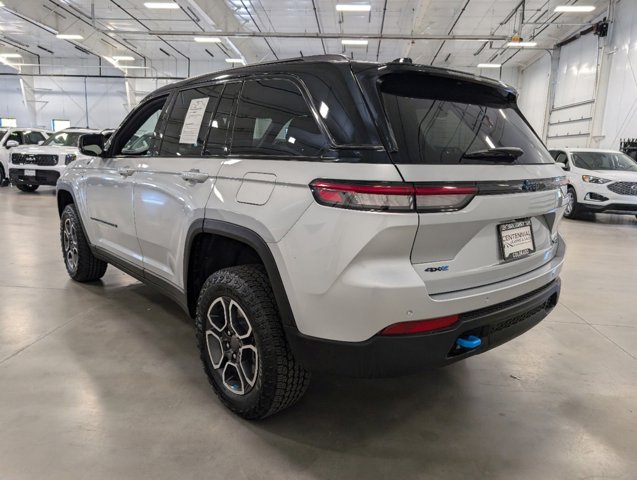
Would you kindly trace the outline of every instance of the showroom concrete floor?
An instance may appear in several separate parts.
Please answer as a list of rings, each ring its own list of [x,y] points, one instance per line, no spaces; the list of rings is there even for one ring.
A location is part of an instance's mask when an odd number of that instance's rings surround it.
[[[601,216],[595,221],[564,221],[562,231],[570,246],[563,276],[563,296],[557,310],[537,328],[501,348],[451,367],[406,378],[370,381],[316,376],[305,398],[295,408],[265,421],[251,424],[232,415],[218,403],[200,367],[190,321],[175,304],[111,267],[100,284],[80,285],[68,280],[61,258],[53,188],[25,195],[12,188],[0,188],[0,223],[2,227],[0,263],[0,479],[229,478],[269,479],[408,478],[570,479],[583,478],[635,478],[637,465],[637,222],[633,217]]]

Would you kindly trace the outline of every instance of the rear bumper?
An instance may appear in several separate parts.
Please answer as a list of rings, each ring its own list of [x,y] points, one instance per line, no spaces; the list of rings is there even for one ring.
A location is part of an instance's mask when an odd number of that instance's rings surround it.
[[[42,169],[34,168],[36,175],[35,177],[31,176],[24,176],[25,169],[21,168],[10,168],[9,175],[10,181],[15,185],[42,185],[55,186],[60,175],[60,171],[49,169]]]
[[[414,373],[428,368],[443,366],[483,352],[509,341],[533,327],[548,315],[558,302],[561,284],[558,278],[539,289],[504,303],[462,314],[459,322],[449,329],[425,334],[397,336],[375,336],[365,342],[340,342],[305,336],[293,327],[285,327],[288,341],[297,361],[309,370],[354,377],[383,377]],[[471,334],[480,337],[482,345],[472,350],[460,350],[455,347],[456,338]]]

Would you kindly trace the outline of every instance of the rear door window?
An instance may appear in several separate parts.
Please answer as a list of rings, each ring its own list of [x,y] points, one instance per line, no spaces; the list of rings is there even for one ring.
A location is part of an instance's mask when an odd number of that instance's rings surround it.
[[[172,107],[171,112],[167,120],[160,152],[160,156],[193,156],[197,157],[201,155],[206,139],[211,118],[215,110],[224,85],[209,85],[184,90],[178,93]]]
[[[411,75],[391,75],[381,86],[381,94],[386,114],[399,148],[401,163],[432,164],[490,163],[488,156],[475,160],[476,152],[494,151],[498,149],[519,148],[523,152],[511,163],[522,164],[536,164],[553,163],[553,159],[539,139],[521,116],[514,104],[488,95],[483,92],[472,97],[471,90],[457,85],[450,79],[431,79],[427,76]],[[493,162],[499,161],[494,155]]]
[[[319,156],[328,143],[298,87],[291,81],[280,79],[262,79],[245,81],[239,100],[233,133],[231,152],[234,155],[281,156],[308,157]]]
[[[218,106],[211,120],[206,146],[203,152],[204,156],[222,156],[228,153],[227,145],[230,126],[231,128],[231,114],[241,87],[241,82],[233,82],[226,84],[221,95]]]

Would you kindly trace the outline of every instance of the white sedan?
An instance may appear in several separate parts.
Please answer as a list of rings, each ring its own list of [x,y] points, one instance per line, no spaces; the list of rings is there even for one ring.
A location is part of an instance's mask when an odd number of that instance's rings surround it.
[[[565,170],[568,182],[567,206],[565,212],[565,217],[572,218],[588,212],[637,215],[637,162],[622,152],[610,150],[575,148],[551,149],[550,151],[557,164]]]

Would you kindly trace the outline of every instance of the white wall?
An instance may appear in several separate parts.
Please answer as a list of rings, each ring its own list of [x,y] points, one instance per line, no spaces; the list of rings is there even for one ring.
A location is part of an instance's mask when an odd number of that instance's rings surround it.
[[[24,103],[20,83],[19,77],[9,76],[0,76],[0,117],[16,118],[18,125],[32,126],[28,111]],[[15,69],[0,65],[0,73],[14,73]]]
[[[550,117],[551,125],[543,136],[549,146],[583,146],[618,149],[621,138],[637,138],[637,5],[634,0],[619,0],[616,5],[615,20],[611,27],[609,37],[602,39],[592,34],[586,35],[562,47],[559,53],[559,63],[555,78],[556,83],[554,104],[555,108]],[[520,78],[520,107],[538,132],[546,120],[543,112],[549,99],[549,79],[551,64],[548,55],[522,70]],[[568,106],[592,100],[596,102],[572,107]],[[605,41],[604,54],[600,53]]]
[[[52,119],[60,119],[69,120],[72,126],[98,128],[117,127],[128,111],[124,79],[95,78],[45,77],[35,77],[34,82],[35,91],[37,102],[37,111],[36,116],[38,124],[50,126]]]
[[[534,129],[541,137],[544,137],[545,131],[545,122],[549,90],[551,66],[551,56],[547,53],[523,70],[520,75],[519,92],[519,97],[518,102],[520,109]]]
[[[610,69],[608,83],[608,94],[605,105],[599,145],[602,148],[618,148],[620,138],[637,138],[637,6],[633,0],[623,0],[617,5],[615,22],[612,29],[611,45],[606,58],[610,63]]]

